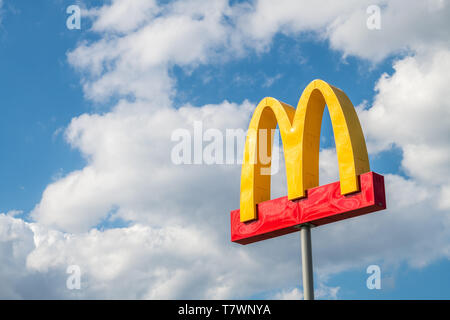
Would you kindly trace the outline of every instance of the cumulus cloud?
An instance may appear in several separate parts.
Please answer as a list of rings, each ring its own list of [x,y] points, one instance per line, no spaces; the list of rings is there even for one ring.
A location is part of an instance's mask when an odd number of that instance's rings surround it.
[[[111,112],[103,116],[86,114],[74,119],[66,132],[67,139],[73,147],[81,151],[88,161],[88,166],[72,173],[48,186],[39,205],[33,211],[32,216],[41,223],[63,230],[73,232],[86,231],[97,224],[116,208],[112,218],[158,224],[176,222],[196,221],[196,211],[202,212],[207,208],[212,211],[218,206],[224,208],[228,207],[227,202],[235,184],[239,184],[239,169],[236,164],[242,155],[235,155],[234,166],[176,165],[171,161],[171,150],[175,144],[171,139],[172,132],[179,128],[193,130],[194,121],[202,121],[205,132],[208,128],[215,128],[224,133],[227,128],[239,128],[246,130],[247,123],[254,106],[247,101],[240,105],[226,102],[218,105],[207,105],[200,108],[187,106],[178,109],[166,108],[151,111],[142,106],[122,102]],[[209,204],[204,200],[213,196],[214,203]]]
[[[445,1],[427,1],[412,3],[401,1],[350,1],[342,2],[328,1],[316,6],[304,1],[287,1],[277,2],[262,0],[249,4],[230,4],[224,0],[201,2],[197,0],[178,1],[163,5],[152,1],[136,1],[130,2],[117,0],[101,7],[88,10],[88,16],[94,17],[92,30],[104,36],[101,40],[92,43],[84,42],[68,55],[69,62],[81,71],[86,97],[100,102],[112,97],[126,97],[131,94],[135,97],[153,101],[155,105],[164,106],[170,105],[175,83],[169,72],[173,65],[190,68],[200,64],[219,63],[233,57],[240,57],[248,50],[268,50],[275,34],[280,33],[291,35],[311,33],[320,39],[329,41],[331,48],[342,51],[344,56],[353,55],[377,62],[394,53],[424,51],[431,47],[448,47],[449,35],[448,15],[450,8]],[[382,25],[380,30],[369,30],[365,24],[368,17],[366,10],[369,5],[380,5]],[[416,23],[424,20],[428,23]]]
[[[413,3],[401,0],[391,1],[347,1],[343,2],[329,1],[322,1],[317,5],[313,5],[308,1],[292,1],[286,0],[274,2],[269,0],[255,1],[251,9],[236,18],[237,24],[243,35],[242,41],[251,47],[263,50],[270,46],[273,36],[278,33],[289,35],[307,33],[312,33],[321,39],[329,42],[331,48],[342,52],[344,56],[352,55],[372,61],[377,62],[394,53],[423,51],[435,46],[448,47],[450,39],[448,17],[450,13],[450,7],[447,2],[439,0],[422,1]],[[376,5],[380,10],[381,24],[379,29],[372,30],[367,27],[367,21],[371,15],[367,11],[367,7]]]
[[[344,56],[353,55],[377,62],[394,53],[402,53],[427,51],[431,47],[448,47],[450,38],[448,17],[450,13],[450,7],[447,1],[436,0],[413,2],[396,0],[394,1],[369,1],[359,4],[358,9],[349,11],[347,15],[342,15],[326,26],[326,36],[329,40],[332,48],[343,52]],[[380,9],[380,29],[370,29],[365,26],[369,15],[366,10],[370,5],[377,5]]]
[[[254,293],[287,284],[286,275],[290,274],[291,280],[297,276],[296,261],[289,262],[285,253],[275,253],[269,256],[262,254],[263,248],[254,247],[250,250],[235,247],[216,234],[216,230],[204,225],[196,226],[184,226],[178,225],[159,227],[137,224],[130,227],[110,229],[103,231],[93,229],[88,232],[70,234],[46,228],[36,223],[27,223],[22,220],[0,214],[0,229],[2,233],[0,240],[1,256],[3,263],[1,272],[3,283],[1,294],[3,298],[102,298],[167,299],[184,298],[215,299],[235,297],[245,297]],[[66,287],[67,267],[73,265],[79,266],[81,273],[81,289],[72,291]],[[271,265],[273,260],[283,260],[288,263]],[[39,293],[34,289],[39,285]],[[271,271],[268,275],[268,266]]]
[[[156,1],[149,0],[145,0],[127,1],[115,0],[110,3],[106,4],[101,7],[88,10],[87,15],[96,17],[92,29],[98,32],[107,31],[121,33],[125,33],[133,31],[155,17],[156,14],[161,13]],[[124,13],[128,13],[125,16]]]
[[[172,66],[177,65],[186,68],[192,68],[199,64],[216,63],[241,56],[249,50],[263,51],[268,49],[275,34],[280,33],[291,35],[312,33],[315,37],[329,42],[332,49],[341,50],[344,56],[353,55],[377,62],[394,53],[423,51],[431,47],[448,47],[449,35],[448,15],[450,8],[446,2],[434,1],[412,3],[401,1],[349,1],[343,2],[328,1],[315,6],[306,1],[278,1],[262,0],[249,3],[231,5],[225,0],[202,2],[197,0],[177,1],[165,5],[150,1],[136,1],[130,2],[117,0],[101,7],[88,10],[88,15],[95,18],[92,29],[105,37],[93,43],[86,42],[81,44],[68,55],[69,62],[82,72],[86,97],[98,101],[103,101],[113,96],[125,97],[132,95],[137,98],[152,100],[159,106],[170,106],[170,98],[174,93],[175,80],[168,74]],[[365,24],[368,17],[366,10],[369,5],[380,5],[382,24],[381,30],[369,30]],[[419,24],[418,20],[426,20],[428,24]]]
[[[86,233],[69,235],[59,232],[50,232],[33,225],[37,244],[36,249],[28,256],[27,265],[30,269],[48,273],[48,268],[65,268],[69,265],[78,265],[82,273],[82,286],[84,296],[93,298],[100,295],[113,298],[123,297],[130,298],[148,298],[155,299],[189,297],[191,288],[197,287],[191,294],[199,298],[207,298],[208,293],[213,296],[215,289],[227,284],[227,279],[215,279],[214,264],[221,262],[220,269],[225,267],[221,254],[214,249],[213,241],[209,242],[204,240],[205,233],[200,232],[200,230],[176,226],[164,228],[154,228],[137,224],[129,228],[111,229],[102,232],[94,229]],[[65,286],[65,281],[59,285]]]
[[[16,288],[21,285],[20,280],[24,279],[27,275],[28,271],[25,267],[25,263],[28,253],[33,249],[33,233],[27,227],[25,222],[19,219],[15,219],[4,214],[0,214],[0,256],[2,260],[2,264],[0,266],[0,281],[2,281],[2,285],[0,289],[0,293],[1,297],[18,298],[22,297],[17,293]]]
[[[303,299],[303,292],[302,292],[297,288],[295,288],[291,290],[282,290],[282,291],[275,294],[274,299],[279,300],[299,300]]]
[[[333,299],[333,300],[337,299],[337,295],[340,289],[339,287],[329,287],[321,283],[315,291],[315,299]],[[295,288],[291,290],[283,290],[275,294],[272,298],[278,300],[298,300],[303,299],[303,292],[299,288]]]
[[[162,7],[150,6],[145,0],[128,5],[123,1],[116,1],[110,6],[105,6],[95,11],[99,18],[94,22],[93,30],[112,35],[98,42],[82,44],[68,55],[71,64],[85,72],[84,86],[87,97],[99,101],[106,99],[112,95],[126,96],[130,94],[138,98],[150,100],[156,105],[163,106],[170,104],[170,97],[173,93],[173,80],[169,75],[169,70],[172,65],[187,66],[207,62],[214,58],[214,52],[224,46],[227,42],[229,30],[223,22],[224,14],[228,6],[226,1],[215,1],[203,2],[191,0],[192,1],[178,1]],[[161,10],[164,12],[155,17],[151,14],[146,15],[144,20],[148,22],[136,29],[132,28],[128,29],[123,26],[139,24],[126,10],[129,6],[133,7],[132,11],[138,11],[142,14],[148,9],[152,12]],[[130,31],[124,35],[115,35],[117,29]],[[114,23],[110,17],[114,16]]]

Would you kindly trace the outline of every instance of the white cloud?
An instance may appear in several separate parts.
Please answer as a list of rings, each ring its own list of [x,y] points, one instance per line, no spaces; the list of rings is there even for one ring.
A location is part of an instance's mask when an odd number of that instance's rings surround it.
[[[393,1],[368,1],[360,4],[348,14],[337,17],[331,24],[327,25],[326,35],[329,39],[332,48],[341,51],[346,55],[352,55],[368,59],[377,62],[394,53],[427,51],[430,47],[448,47],[450,38],[448,17],[450,13],[450,7],[447,2],[438,0],[424,1],[412,1],[395,0]],[[369,15],[365,12],[369,5],[378,5],[381,10],[381,28],[377,30],[369,30],[366,26],[366,22]]]
[[[282,78],[282,75],[280,74],[276,74],[275,76],[271,77],[266,77],[266,78],[262,86],[265,87],[270,87],[277,81],[281,78]]]
[[[113,95],[126,96],[131,94],[138,98],[150,100],[156,105],[161,106],[170,104],[170,97],[173,92],[173,79],[169,78],[168,70],[175,64],[182,66],[188,66],[207,62],[214,58],[215,52],[219,48],[224,47],[227,42],[229,31],[226,24],[222,23],[224,11],[228,8],[226,1],[210,1],[206,3],[194,0],[173,3],[159,7],[151,6],[153,11],[164,11],[160,16],[146,15],[144,20],[147,22],[139,28],[131,28],[130,32],[122,36],[116,35],[114,31],[118,28],[122,31],[127,30],[123,26],[134,25],[134,17],[126,11],[128,6],[132,6],[134,11],[145,12],[148,7],[146,2],[127,4],[123,1],[115,1],[112,7],[105,6],[96,11],[99,18],[95,21],[93,29],[110,35],[99,41],[92,44],[84,43],[70,53],[68,57],[71,64],[85,72],[84,86],[87,97],[99,101],[106,99]],[[114,23],[110,20],[110,15],[115,16]]]
[[[2,284],[0,287],[0,296],[3,298],[21,298],[20,288],[27,288],[26,280],[30,273],[25,267],[25,263],[27,256],[33,248],[33,234],[25,222],[20,219],[15,219],[4,214],[0,214],[0,258],[2,262],[0,265],[0,280]]]
[[[124,33],[133,31],[156,16],[160,11],[155,0],[141,0],[129,1],[113,0],[111,4],[107,4],[98,9],[92,9],[88,11],[88,14],[97,18],[94,22],[92,29],[98,32],[105,31],[115,31],[120,33]]]
[[[362,6],[360,1],[349,1],[338,3],[334,1],[324,1],[316,6],[307,1],[294,1],[284,0],[275,2],[268,0],[254,1],[254,5],[243,13],[238,11],[239,15],[236,18],[238,29],[242,34],[242,41],[251,47],[261,50],[265,49],[269,46],[273,36],[279,32],[289,35],[302,32],[314,32],[323,33],[326,26],[333,22],[338,16],[345,15]]]
[[[395,73],[391,76],[383,75],[376,85],[377,93],[372,108],[359,112],[369,144],[369,150],[376,151],[389,149],[393,144],[403,151],[402,168],[408,175],[423,185],[433,188],[437,188],[435,192],[442,194],[441,199],[437,200],[442,208],[448,207],[446,194],[449,184],[448,178],[450,174],[450,140],[450,94],[447,88],[450,77],[447,71],[450,67],[450,50],[437,50],[432,53],[408,57],[394,63]]]
[[[32,216],[39,222],[62,230],[74,232],[86,231],[107,217],[114,208],[119,208],[114,216],[127,220],[158,224],[183,221],[196,220],[194,211],[205,210],[205,198],[212,196],[216,202],[206,206],[212,210],[219,204],[225,206],[233,189],[232,185],[239,180],[239,166],[177,166],[170,161],[171,149],[175,144],[171,139],[171,133],[178,128],[192,129],[194,121],[203,120],[204,130],[215,127],[225,133],[225,128],[241,128],[245,130],[253,106],[248,102],[238,105],[225,102],[219,105],[208,105],[200,108],[188,106],[176,110],[170,108],[151,111],[140,105],[131,106],[124,102],[111,112],[102,116],[96,115],[83,115],[73,120],[66,133],[67,138],[71,145],[80,150],[89,163],[84,169],[74,172],[48,186],[39,205],[33,211]],[[213,181],[217,182],[213,189],[210,188]],[[186,217],[184,212],[192,212]]]
[[[441,209],[450,209],[450,186],[447,184],[442,187],[441,192],[439,206],[440,204]]]
[[[83,80],[86,97],[100,102],[112,96],[132,96],[153,101],[158,105],[170,105],[170,98],[174,93],[174,80],[168,74],[173,64],[190,69],[199,64],[216,63],[241,56],[248,50],[267,50],[275,34],[282,33],[287,35],[311,33],[323,40],[329,40],[332,48],[343,52],[344,56],[353,55],[374,61],[379,61],[390,54],[402,51],[407,52],[423,51],[429,47],[448,46],[450,28],[446,18],[450,9],[447,3],[433,1],[413,3],[401,1],[348,1],[344,2],[326,1],[317,6],[305,1],[278,1],[262,0],[249,4],[236,4],[231,6],[224,0],[209,1],[205,3],[197,0],[171,2],[165,5],[158,5],[153,1],[140,1],[132,2],[115,0],[112,4],[89,10],[89,15],[95,17],[92,30],[104,35],[101,40],[91,43],[83,43],[68,55],[70,63],[83,73]],[[366,28],[367,6],[379,3],[382,9],[382,29],[373,31]],[[416,23],[421,20],[427,20],[428,24]],[[136,16],[129,12],[140,12]]]
[[[185,287],[189,285],[198,287],[191,293],[201,298],[203,293],[215,286],[216,279],[211,278],[211,269],[221,257],[212,244],[203,239],[206,234],[194,229],[181,227],[153,228],[141,225],[135,225],[129,228],[112,229],[102,232],[97,230],[75,235],[69,235],[58,232],[52,232],[33,226],[37,245],[35,250],[28,256],[27,265],[30,269],[48,273],[49,268],[65,268],[69,265],[79,265],[82,271],[82,285],[83,295],[91,298],[101,295],[111,297],[142,298],[177,298],[190,296]],[[177,278],[180,276],[186,277],[185,282]],[[218,280],[216,285],[222,284]]]
[[[302,292],[297,288],[295,288],[291,290],[282,290],[282,291],[275,294],[274,299],[279,300],[302,300],[303,298],[303,292]]]
[[[340,287],[329,287],[321,283],[320,282],[315,291],[315,299],[331,299],[336,300]],[[303,300],[303,292],[299,288],[295,288],[291,290],[283,290],[276,293],[273,297],[273,299],[280,300]]]
[[[289,35],[303,33],[312,33],[324,40],[328,40],[332,49],[341,51],[344,56],[351,55],[377,62],[394,53],[423,51],[435,46],[448,47],[450,39],[448,18],[450,7],[447,2],[438,0],[413,2],[400,0],[390,1],[378,0],[337,2],[333,1],[322,1],[314,5],[307,1],[279,1],[261,0],[255,2],[254,6],[236,18],[238,27],[242,34],[242,41],[251,47],[262,50],[269,46],[273,37],[276,33],[283,33]],[[368,30],[366,22],[370,15],[366,11],[370,5],[377,5],[381,10],[381,28],[377,30]]]
[[[3,298],[130,298],[142,299],[185,298],[215,299],[235,297],[245,297],[256,292],[287,284],[285,277],[290,274],[291,279],[297,275],[296,263],[274,264],[271,268],[272,272],[267,275],[267,268],[275,261],[286,260],[286,253],[275,253],[269,257],[261,253],[267,248],[245,248],[231,244],[213,229],[205,228],[205,224],[191,227],[176,225],[162,227],[153,227],[137,224],[127,228],[110,229],[105,231],[93,230],[84,233],[70,234],[48,229],[36,223],[25,223],[21,219],[0,215],[0,257],[3,262],[1,272],[3,283],[0,293]],[[68,290],[65,285],[68,276],[65,272],[69,265],[79,265],[81,272],[81,290]],[[34,289],[39,286],[39,293]]]

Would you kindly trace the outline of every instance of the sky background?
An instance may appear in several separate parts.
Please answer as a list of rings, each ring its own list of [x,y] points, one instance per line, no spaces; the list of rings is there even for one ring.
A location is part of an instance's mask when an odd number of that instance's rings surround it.
[[[21,1],[0,0],[0,146],[3,150],[0,165],[0,298],[133,298],[138,299],[219,298],[301,299],[301,269],[299,233],[244,246],[230,243],[229,212],[239,207],[240,165],[176,165],[171,162],[172,132],[180,127],[192,131],[194,121],[202,121],[204,128],[246,130],[255,105],[268,95],[294,106],[308,83],[318,77],[345,91],[357,109],[368,146],[371,169],[385,176],[388,210],[312,229],[316,298],[324,299],[448,299],[450,295],[450,164],[450,33],[448,1],[277,1],[143,1]],[[326,110],[322,127],[320,163],[321,184],[339,180],[331,123]],[[381,290],[368,290],[366,268],[374,263],[381,267]],[[68,30],[66,8],[74,3],[81,8],[81,30]],[[78,265],[81,270],[81,290],[67,289],[67,266]],[[286,195],[285,177],[282,170],[272,177],[273,197]],[[380,7],[380,29],[368,29],[369,5]]]

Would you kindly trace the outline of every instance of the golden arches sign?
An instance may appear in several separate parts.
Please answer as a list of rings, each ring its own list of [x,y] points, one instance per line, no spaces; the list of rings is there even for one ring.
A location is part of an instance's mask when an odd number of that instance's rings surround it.
[[[306,196],[306,190],[319,185],[319,154],[321,123],[325,105],[327,104],[333,128],[339,166],[340,186],[342,195],[359,191],[358,175],[370,171],[368,156],[364,137],[358,117],[352,103],[343,91],[321,80],[314,80],[305,89],[301,96],[296,109],[289,105],[270,97],[262,99],[255,110],[251,120],[245,146],[241,177],[240,210],[240,222],[246,222],[257,219],[256,204],[270,199],[270,175],[261,174],[264,167],[270,168],[271,162],[263,164],[258,159],[260,137],[258,133],[260,129],[273,130],[278,124],[283,145],[284,151],[288,192],[288,199],[293,200]],[[271,157],[271,137],[269,136],[267,155]]]

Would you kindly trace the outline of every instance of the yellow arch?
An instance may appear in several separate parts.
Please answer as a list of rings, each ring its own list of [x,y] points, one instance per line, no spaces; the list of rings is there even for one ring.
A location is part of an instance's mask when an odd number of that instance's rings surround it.
[[[307,189],[319,186],[319,157],[320,133],[324,107],[328,106],[334,134],[339,166],[341,193],[347,194],[359,191],[358,175],[370,171],[368,156],[364,137],[360,123],[352,103],[343,91],[321,80],[314,80],[305,89],[296,108],[270,97],[262,99],[255,110],[250,123],[245,146],[241,176],[240,217],[241,223],[257,219],[256,204],[270,199],[270,173],[271,160],[272,135],[259,135],[260,129],[274,130],[278,124],[284,148],[288,193],[289,200],[305,197]],[[268,162],[260,161],[259,153],[262,142],[267,145]]]

